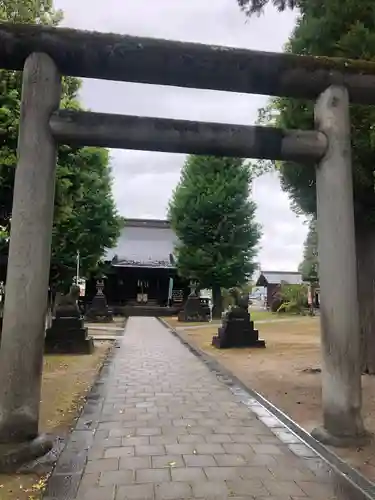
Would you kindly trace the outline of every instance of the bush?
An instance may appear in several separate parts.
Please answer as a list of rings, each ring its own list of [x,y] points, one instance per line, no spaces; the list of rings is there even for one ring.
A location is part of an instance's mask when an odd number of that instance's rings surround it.
[[[293,314],[304,314],[306,309],[308,306],[307,290],[307,286],[302,284],[300,285],[296,285],[282,284],[280,290],[279,295],[281,303],[276,312],[287,312]]]
[[[280,296],[276,296],[272,301],[270,305],[270,309],[272,313],[280,312],[284,312],[285,311],[280,311],[280,307],[283,305],[283,301]]]

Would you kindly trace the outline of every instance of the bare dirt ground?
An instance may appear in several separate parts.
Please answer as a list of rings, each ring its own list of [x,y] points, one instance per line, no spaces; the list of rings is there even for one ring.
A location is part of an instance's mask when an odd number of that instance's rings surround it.
[[[162,319],[168,323],[171,327],[176,328],[176,327],[181,328],[185,326],[192,326],[209,325],[209,323],[189,322],[182,322],[178,321],[177,315],[172,317],[163,317]],[[280,319],[280,316],[267,311],[251,311],[251,318],[255,321],[259,320]],[[221,320],[213,320],[211,324],[217,326],[221,324]],[[281,316],[285,318],[285,315]]]
[[[239,349],[219,350],[211,346],[212,335],[217,334],[217,326],[192,329],[181,331],[184,338],[218,360],[225,367],[237,376],[244,384],[260,393],[292,418],[308,431],[321,422],[321,381],[320,374],[312,371],[320,367],[320,342],[319,319],[306,317],[296,320],[265,323],[259,324],[260,336],[267,341],[267,349]],[[331,449],[338,455],[359,470],[371,480],[375,482],[375,440],[363,449]],[[375,434],[375,377],[363,376],[363,413],[367,429]]]
[[[86,356],[67,356],[57,355],[45,356],[44,361],[40,423],[40,431],[54,433],[58,435],[67,435],[84,402],[85,396],[90,389],[95,378],[111,346],[111,342],[97,342],[94,354]],[[46,478],[33,475],[0,475],[0,500],[36,500],[40,498],[45,485]]]

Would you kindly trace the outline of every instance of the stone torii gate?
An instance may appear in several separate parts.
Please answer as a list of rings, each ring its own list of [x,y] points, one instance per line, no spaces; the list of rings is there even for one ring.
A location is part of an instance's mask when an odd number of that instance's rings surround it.
[[[375,104],[375,65],[370,63],[260,52],[239,49],[38,26],[1,24],[0,29],[0,68],[23,71],[23,82],[17,165],[15,179],[11,234],[0,359],[0,465],[46,452],[51,444],[38,433],[38,427],[45,320],[53,214],[57,144],[87,145],[117,148],[299,161],[306,163],[306,169],[316,166],[321,297],[323,426],[312,434],[323,442],[341,445],[362,442],[366,437],[361,414],[361,376],[356,259],[354,225],[349,103]],[[237,92],[315,99],[316,130],[305,131],[164,119],[59,110],[61,75]]]

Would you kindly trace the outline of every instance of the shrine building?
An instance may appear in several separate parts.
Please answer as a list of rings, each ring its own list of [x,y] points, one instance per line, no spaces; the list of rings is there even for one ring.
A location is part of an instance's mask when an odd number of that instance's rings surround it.
[[[168,221],[164,220],[136,219],[127,219],[119,237],[115,248],[108,250],[104,258],[106,264],[104,293],[108,303],[115,313],[127,315],[131,310],[131,315],[172,315],[177,313],[189,293],[189,282],[179,277],[176,269],[174,257],[174,249],[177,238]],[[89,280],[86,285],[86,298],[89,302],[95,294],[95,280]]]

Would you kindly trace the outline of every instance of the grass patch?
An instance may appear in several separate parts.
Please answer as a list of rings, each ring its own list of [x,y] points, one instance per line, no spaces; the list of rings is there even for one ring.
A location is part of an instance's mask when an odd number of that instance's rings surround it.
[[[256,322],[257,321],[273,320],[277,320],[289,317],[289,315],[284,314],[282,315],[268,311],[264,310],[265,311],[254,311],[250,310],[251,319]]]
[[[83,405],[85,396],[90,389],[111,345],[111,342],[95,342],[96,348],[94,354],[86,356],[64,355],[45,355],[44,360],[40,422],[40,432],[48,432],[63,435],[68,433]],[[42,498],[42,494],[45,484],[45,479],[34,474],[26,475],[0,475],[0,500],[38,500]]]
[[[282,314],[274,313],[267,311],[250,311],[251,319],[256,322],[259,321],[270,321],[286,319],[299,319],[299,316],[284,313]],[[198,327],[202,325],[210,325],[206,322],[179,322],[177,315],[172,317],[161,317],[170,327],[175,328],[193,327]],[[214,319],[211,324],[216,326],[221,324],[221,320]]]

